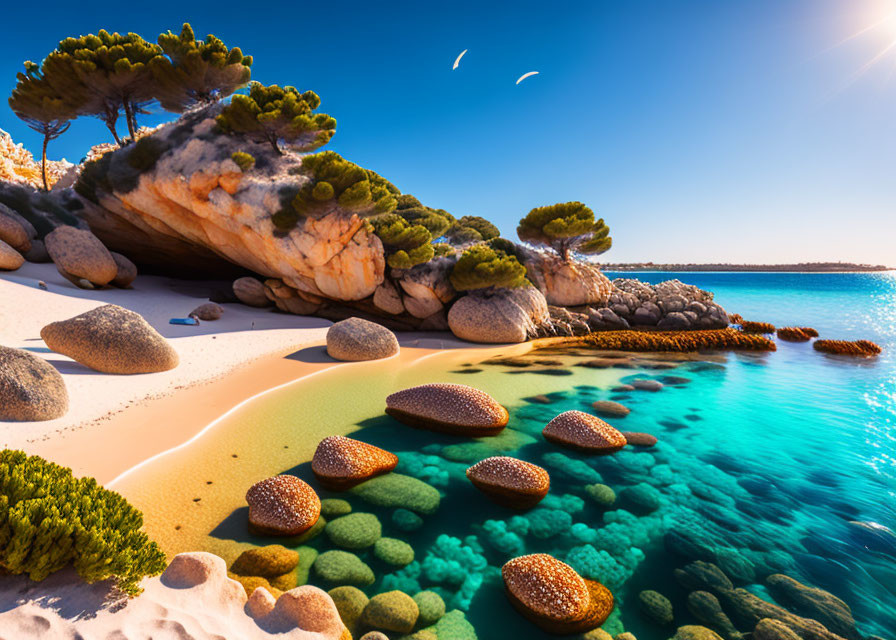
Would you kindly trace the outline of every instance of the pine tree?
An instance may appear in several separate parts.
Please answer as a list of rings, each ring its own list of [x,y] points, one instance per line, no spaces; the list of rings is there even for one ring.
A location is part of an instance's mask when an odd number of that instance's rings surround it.
[[[432,236],[425,226],[418,224],[413,224],[396,213],[390,213],[375,217],[371,219],[375,234],[382,240],[386,254],[387,263],[391,268],[406,269],[427,262],[434,257],[434,248],[432,244]]]
[[[492,247],[487,244],[477,244],[464,251],[454,266],[450,275],[450,280],[454,288],[459,291],[492,288],[514,288],[527,286],[526,269],[515,257]]]
[[[447,232],[447,238],[458,244],[464,244],[480,242],[484,240],[490,240],[499,236],[500,232],[496,226],[484,218],[477,216],[463,216],[455,222]]]
[[[609,236],[609,229],[602,219],[595,221],[594,212],[581,202],[567,202],[532,209],[519,223],[517,234],[522,241],[553,248],[564,262],[569,262],[571,251],[589,255],[598,255],[610,249],[613,241]]]
[[[230,95],[250,81],[252,57],[243,55],[239,48],[228,49],[222,41],[213,35],[207,35],[204,41],[196,40],[191,25],[185,22],[179,35],[169,31],[158,36],[158,43],[164,55],[153,58],[150,65],[155,83],[155,96],[164,110],[181,113],[195,105],[210,104]]]
[[[297,151],[311,151],[325,145],[335,133],[336,121],[329,115],[312,112],[320,105],[320,99],[312,90],[301,93],[292,86],[280,87],[276,85],[266,86],[258,82],[250,82],[249,95],[235,95],[217,118],[218,125],[225,133],[242,134],[257,142],[269,142],[278,154],[283,155],[279,143],[284,142]]]
[[[455,221],[454,217],[445,210],[432,208],[424,205],[415,197],[409,194],[402,194],[396,198],[397,202],[395,213],[399,215],[412,224],[418,224],[427,228],[433,238],[437,238],[443,235]]]
[[[49,191],[47,176],[47,147],[49,142],[58,137],[68,129],[80,105],[74,102],[77,96],[68,97],[58,94],[46,79],[37,64],[29,61],[25,63],[25,73],[17,73],[17,83],[8,102],[13,112],[31,128],[43,136],[41,168],[44,191]]]

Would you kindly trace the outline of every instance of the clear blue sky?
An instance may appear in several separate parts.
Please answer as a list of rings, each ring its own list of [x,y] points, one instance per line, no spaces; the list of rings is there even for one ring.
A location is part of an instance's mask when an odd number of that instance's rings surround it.
[[[330,148],[392,180],[401,189],[458,215],[477,214],[495,221],[514,240],[516,220],[534,206],[573,199],[584,201],[610,224],[615,245],[605,260],[769,262],[828,259],[896,264],[896,46],[861,74],[864,65],[896,39],[896,17],[841,43],[844,39],[896,11],[894,0],[829,0],[512,2],[485,6],[483,2],[246,2],[238,3],[156,0],[149,4],[45,1],[35,5],[16,1],[4,9],[6,24],[0,59],[1,88],[8,94],[24,59],[40,60],[62,37],[99,30],[135,31],[150,39],[189,20],[200,35],[211,32],[255,57],[253,79],[316,90],[322,98],[322,109],[337,118],[339,128]],[[79,160],[92,143],[110,138],[98,121],[79,121],[50,147],[51,156]],[[39,149],[39,139],[0,103],[0,126],[32,150]],[[516,86],[515,79],[531,69],[541,73]],[[461,50],[470,49],[456,72],[450,67]]]

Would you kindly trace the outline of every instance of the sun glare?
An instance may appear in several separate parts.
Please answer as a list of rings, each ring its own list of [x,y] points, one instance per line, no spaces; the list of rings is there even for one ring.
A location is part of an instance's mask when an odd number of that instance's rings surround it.
[[[862,75],[881,63],[891,61],[892,65],[890,70],[891,74],[896,70],[896,0],[879,0],[873,3],[868,13],[870,17],[864,22],[864,26],[844,39],[838,44],[844,44],[851,41],[858,40],[873,42],[876,48],[873,54],[857,71],[855,75],[857,77]]]

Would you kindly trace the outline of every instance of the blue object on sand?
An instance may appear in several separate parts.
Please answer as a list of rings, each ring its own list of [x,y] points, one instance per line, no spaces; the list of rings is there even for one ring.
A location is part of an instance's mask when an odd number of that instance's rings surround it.
[[[169,324],[182,325],[198,325],[199,323],[198,319],[194,317],[189,317],[187,318],[173,318],[169,320]]]

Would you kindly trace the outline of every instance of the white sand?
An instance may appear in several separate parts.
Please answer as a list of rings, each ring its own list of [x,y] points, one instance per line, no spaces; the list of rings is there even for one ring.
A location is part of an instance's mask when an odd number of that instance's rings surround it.
[[[240,365],[265,356],[293,351],[304,345],[323,342],[331,322],[322,319],[278,313],[268,309],[256,309],[240,304],[223,304],[223,318],[196,326],[181,326],[168,324],[171,317],[185,317],[197,306],[207,301],[211,291],[228,289],[229,282],[193,282],[140,274],[131,289],[81,290],[58,274],[54,265],[25,263],[18,271],[0,273],[0,344],[28,350],[46,359],[62,373],[70,396],[70,411],[60,419],[41,422],[0,422],[0,446],[27,449],[27,443],[46,439],[55,433],[81,425],[136,404],[147,398],[169,394],[175,390],[219,377]],[[109,375],[96,372],[66,357],[48,350],[40,337],[41,328],[51,322],[66,319],[106,303],[113,303],[140,313],[155,329],[168,339],[180,356],[180,365],[171,371],[136,375]],[[46,283],[48,291],[37,287],[40,279]]]

